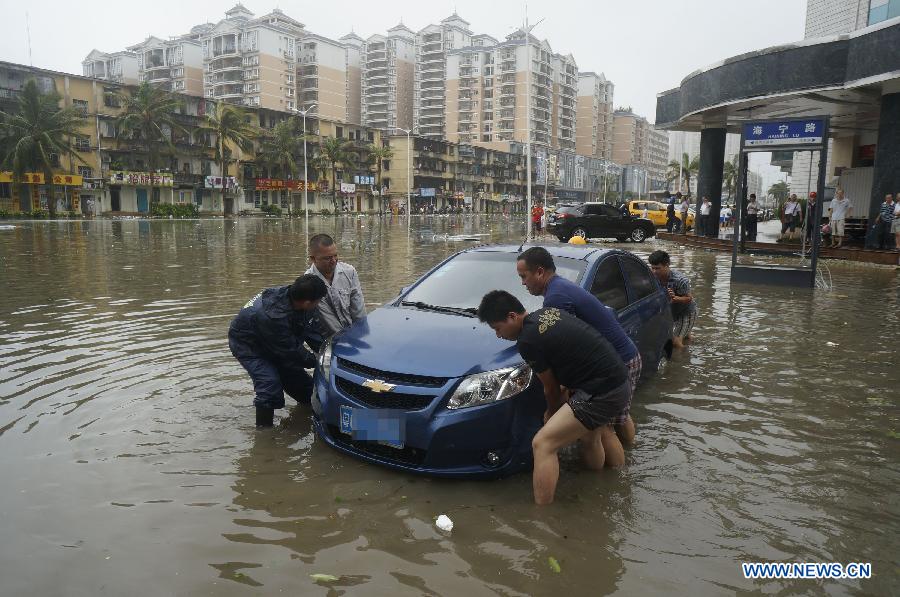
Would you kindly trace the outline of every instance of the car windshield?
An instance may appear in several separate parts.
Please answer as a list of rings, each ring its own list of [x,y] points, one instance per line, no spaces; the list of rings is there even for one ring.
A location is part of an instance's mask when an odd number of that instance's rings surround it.
[[[477,251],[460,254],[433,272],[403,298],[403,303],[417,303],[434,307],[447,307],[455,309],[476,309],[486,293],[495,289],[506,290],[518,298],[529,312],[542,306],[542,297],[530,295],[519,279],[516,269],[517,253]],[[584,269],[586,262],[570,258],[554,257],[557,274],[572,281],[577,281]]]
[[[557,213],[567,213],[576,214],[580,213],[579,206],[562,206],[557,209]]]

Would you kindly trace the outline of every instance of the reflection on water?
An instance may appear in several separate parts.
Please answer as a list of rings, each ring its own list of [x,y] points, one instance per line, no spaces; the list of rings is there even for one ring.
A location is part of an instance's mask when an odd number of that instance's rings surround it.
[[[315,439],[305,407],[289,407],[274,430],[258,432],[253,428],[251,384],[226,348],[226,326],[236,310],[262,287],[289,282],[306,267],[302,222],[249,219],[163,222],[119,221],[18,223],[0,232],[0,260],[5,281],[0,306],[0,571],[2,594],[243,594],[254,587],[263,594],[551,594],[643,594],[752,592],[886,594],[896,589],[898,565],[900,425],[898,421],[900,286],[894,270],[831,263],[832,292],[729,287],[730,256],[671,248],[676,266],[691,275],[701,308],[695,343],[638,390],[634,410],[639,440],[622,471],[593,475],[572,467],[563,473],[554,507],[534,508],[528,474],[492,482],[451,482],[402,475],[340,456]],[[371,218],[315,219],[312,227],[338,235],[341,257],[357,267],[371,310],[435,263],[476,239],[520,241],[523,226],[502,218],[433,217],[382,221]],[[740,573],[740,561],[872,561],[875,578],[868,581],[746,581]],[[443,512],[455,521],[451,536],[437,531],[432,520]],[[337,582],[316,584],[310,573],[340,576]],[[657,245],[652,242],[627,247],[644,256]],[[561,572],[551,570],[550,556],[560,562]]]

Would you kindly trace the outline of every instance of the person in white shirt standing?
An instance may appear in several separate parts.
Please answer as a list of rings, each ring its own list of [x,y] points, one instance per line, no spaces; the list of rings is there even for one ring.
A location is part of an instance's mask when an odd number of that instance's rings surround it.
[[[836,197],[832,200],[830,208],[831,248],[838,248],[842,245],[845,228],[845,221],[850,205],[849,199],[845,198],[843,189],[836,190]]]
[[[751,194],[746,208],[747,218],[746,234],[749,241],[754,242],[757,240],[757,225],[758,221],[759,205],[755,194]]]
[[[792,194],[783,207],[781,220],[782,226],[780,239],[793,239],[794,233],[796,229],[799,218],[798,217],[801,211],[801,206],[796,194]],[[787,236],[784,234],[789,231]]]
[[[711,230],[709,220],[711,205],[707,196],[703,196],[703,203],[701,204],[698,228],[698,235],[704,236],[709,234]]]
[[[332,237],[326,234],[317,234],[309,240],[309,258],[312,265],[305,273],[315,275],[323,280],[327,288],[327,293],[318,304],[318,326],[323,338],[328,338],[366,316],[365,303],[357,272],[353,266],[339,261],[337,247]]]

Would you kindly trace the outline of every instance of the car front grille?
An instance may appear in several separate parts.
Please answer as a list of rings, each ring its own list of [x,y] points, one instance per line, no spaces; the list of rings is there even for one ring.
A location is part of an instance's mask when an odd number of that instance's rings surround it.
[[[436,397],[432,395],[424,395],[387,392],[376,393],[370,389],[341,377],[336,376],[335,381],[337,389],[349,397],[371,408],[382,409],[419,410],[427,408]]]
[[[399,385],[406,385],[439,388],[446,384],[450,378],[418,375],[390,372],[380,370],[346,360],[342,358],[337,359],[339,368],[357,375],[398,384]]]
[[[425,459],[426,451],[408,446],[401,449],[390,447],[376,442],[355,440],[350,436],[339,432],[339,427],[332,425],[327,425],[329,434],[335,442],[347,449],[388,461],[399,462],[415,466],[421,466]]]

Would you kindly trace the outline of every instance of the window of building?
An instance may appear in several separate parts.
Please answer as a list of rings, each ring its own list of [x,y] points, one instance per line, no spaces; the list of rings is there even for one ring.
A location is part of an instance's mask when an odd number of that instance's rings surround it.
[[[343,127],[337,126],[339,127],[335,127],[335,136],[338,138],[343,138]]]
[[[611,257],[604,260],[599,266],[591,287],[591,293],[607,306],[616,310],[624,308],[627,304],[627,296],[623,277],[619,267],[618,261],[615,257]]]
[[[78,175],[84,178],[93,178],[93,171],[91,167],[87,166],[78,166]]]
[[[0,184],[0,199],[12,199],[12,183],[6,182]]]
[[[90,138],[86,136],[76,136],[74,145],[77,151],[90,151]]]
[[[390,160],[382,160],[382,168],[385,172],[386,171],[390,169]]]
[[[85,115],[88,113],[88,107],[89,105],[87,100],[73,99],[73,107],[78,110]]]
[[[868,25],[872,25],[895,17],[900,16],[900,0],[871,0],[869,12]]]

